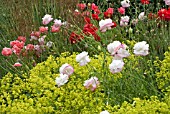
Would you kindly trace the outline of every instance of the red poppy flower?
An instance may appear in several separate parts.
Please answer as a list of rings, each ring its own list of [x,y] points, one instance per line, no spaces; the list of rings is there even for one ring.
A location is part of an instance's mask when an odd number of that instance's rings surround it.
[[[93,36],[96,41],[100,41],[100,37],[98,36],[96,32],[98,30],[97,26],[96,28],[93,24],[85,24],[84,28],[83,29],[84,34],[89,35],[93,35]]]
[[[92,14],[92,18],[95,20],[99,21],[100,19],[98,15],[96,14]]]
[[[91,22],[89,17],[84,17],[84,20],[86,24],[90,24]]]
[[[157,15],[152,13],[149,13],[148,15],[148,19],[152,19],[157,18]]]
[[[112,17],[114,10],[113,8],[109,8],[105,11],[107,12],[104,12],[104,16],[105,18],[109,18]]]
[[[160,18],[160,19],[168,21],[170,21],[170,7],[167,11],[167,9],[162,9],[158,11],[158,15]]]
[[[141,3],[144,4],[149,4],[150,3],[149,0],[141,0]]]
[[[73,44],[74,44],[78,42],[79,41],[81,41],[81,39],[85,38],[81,35],[79,35],[74,32],[72,32],[69,38],[69,39],[72,45]]]

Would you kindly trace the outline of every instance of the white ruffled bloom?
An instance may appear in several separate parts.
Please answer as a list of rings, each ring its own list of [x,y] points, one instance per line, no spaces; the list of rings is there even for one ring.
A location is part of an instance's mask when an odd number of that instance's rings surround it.
[[[121,45],[122,44],[118,41],[114,41],[113,43],[108,44],[107,49],[109,53],[111,53],[112,56],[115,55]]]
[[[144,12],[141,12],[138,17],[139,20],[144,20],[146,17]]]
[[[69,77],[72,73],[73,75],[74,70],[72,66],[67,63],[64,64],[60,67],[59,72],[62,74],[67,74]]]
[[[88,52],[83,51],[83,52],[77,55],[76,57],[76,61],[79,62],[80,66],[84,66],[85,65],[89,62],[90,62],[89,55],[88,57]]]
[[[125,0],[121,1],[122,8],[123,7],[125,8],[130,7],[130,1],[128,0]]]
[[[90,79],[85,81],[84,84],[84,85],[86,88],[92,90],[90,91],[95,91],[95,90],[99,84],[98,78],[96,77],[91,77]]]
[[[48,14],[46,14],[42,19],[43,21],[41,22],[45,25],[46,25],[53,20],[52,16]]]
[[[114,41],[114,42],[109,44],[107,47],[109,54],[110,52],[113,57],[114,55],[116,59],[122,59],[124,57],[128,57],[130,55],[128,51],[126,50],[127,46],[124,44],[122,44],[118,41]]]
[[[52,47],[53,43],[54,42],[50,41],[46,43],[46,45],[48,48]]]
[[[110,72],[114,73],[112,74],[120,72],[123,68],[124,64],[125,63],[121,60],[113,60],[111,64],[109,66]]]
[[[127,46],[124,44],[122,44],[119,50],[118,50],[116,55],[122,58],[125,57],[127,57],[131,54],[126,50]]]
[[[148,50],[149,52],[149,44],[146,44],[146,41],[141,41],[143,42],[139,42],[135,44],[133,48],[134,50],[134,54],[136,55],[140,55],[145,56],[149,54]]]
[[[55,78],[57,79],[55,80],[57,85],[58,85],[59,88],[61,86],[68,82],[68,78],[69,78],[67,74],[60,74],[60,76]]]
[[[107,28],[109,31],[111,28],[111,26],[115,25],[113,24],[111,19],[104,19],[106,20],[101,20],[99,23],[100,28],[101,32],[106,32]]]

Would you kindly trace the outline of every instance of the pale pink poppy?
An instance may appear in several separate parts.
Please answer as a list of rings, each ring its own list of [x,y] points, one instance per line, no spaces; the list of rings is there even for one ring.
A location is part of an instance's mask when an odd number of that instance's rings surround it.
[[[104,19],[106,20],[101,20],[99,23],[101,33],[102,32],[106,32],[107,28],[108,30],[112,28],[113,25],[114,27],[114,24],[111,19]]]
[[[84,85],[86,88],[92,90],[90,91],[95,91],[98,86],[99,86],[99,82],[97,77],[91,77],[90,79],[85,81],[84,84]]]
[[[67,74],[69,77],[72,73],[73,75],[74,70],[72,66],[67,63],[66,63],[62,65],[59,70],[60,74]]]
[[[55,33],[53,32],[59,32],[60,28],[61,27],[56,27],[54,24],[51,28],[51,32]]]
[[[133,48],[134,50],[134,54],[136,55],[140,55],[145,56],[149,54],[148,50],[149,52],[149,44],[146,43],[146,41],[141,41],[143,42],[139,42],[135,44]]]
[[[50,23],[53,19],[51,15],[47,14],[42,18],[43,22],[42,20],[43,25],[46,25]]]

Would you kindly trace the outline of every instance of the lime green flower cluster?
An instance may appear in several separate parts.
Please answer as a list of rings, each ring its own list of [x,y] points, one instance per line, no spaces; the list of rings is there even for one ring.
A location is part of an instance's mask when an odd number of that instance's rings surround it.
[[[102,70],[101,56],[98,57],[98,59],[93,59],[91,63],[87,66],[80,67],[76,62],[75,58],[77,54],[73,53],[71,56],[67,57],[68,53],[64,53],[55,60],[51,55],[45,62],[39,63],[34,69],[30,70],[30,74],[23,74],[22,76],[14,75],[8,73],[1,81],[0,94],[1,92],[0,102],[1,104],[0,109],[0,113],[55,113],[59,114],[78,113],[82,112],[87,114],[92,113],[97,113],[105,109],[104,97],[104,93],[102,92],[100,87],[94,92],[85,89],[83,85],[84,81],[90,77],[91,73],[91,69],[97,70],[101,71]],[[69,82],[63,86],[59,88],[56,86],[55,79],[58,75],[60,66],[65,63],[68,63],[74,67],[75,74],[70,76]],[[102,78],[99,76],[96,72],[96,76]],[[93,68],[91,68],[92,66],[93,64]],[[109,62],[109,57],[108,60]]]
[[[157,98],[153,97],[149,100],[141,100],[137,97],[132,104],[125,102],[120,106],[113,106],[112,102],[116,101],[118,97],[113,98],[108,96],[107,90],[114,91],[110,89],[115,87],[113,86],[118,86],[123,83],[128,82],[127,84],[131,84],[135,81],[137,82],[141,80],[132,80],[133,77],[135,77],[135,73],[131,75],[127,73],[132,73],[134,69],[136,73],[144,73],[138,68],[139,64],[138,62],[142,57],[136,57],[132,54],[125,62],[127,63],[122,73],[112,74],[108,68],[112,58],[110,55],[101,53],[100,55],[96,55],[90,58],[92,61],[85,66],[79,66],[75,59],[77,54],[75,52],[71,54],[67,52],[65,52],[55,59],[53,56],[49,56],[45,62],[40,63],[35,67],[27,74],[17,75],[9,73],[0,80],[0,113],[14,114],[15,113],[19,114],[22,113],[26,114],[33,113],[37,114],[42,113],[71,114],[99,114],[101,111],[106,110],[111,113],[133,113],[137,112],[146,113],[153,112],[157,113],[162,112],[168,112],[168,106],[165,102],[160,102]],[[70,76],[69,80],[64,86],[58,87],[55,82],[55,78],[59,76],[59,68],[66,63],[70,64],[74,69],[74,73]],[[100,84],[98,88],[93,92],[87,89],[83,85],[85,80],[86,80],[93,76],[99,77]],[[115,91],[119,88],[115,88],[114,92],[110,92],[110,94],[116,94],[121,91]],[[130,87],[134,85],[132,85],[126,89],[132,90]],[[124,90],[122,91],[126,94],[129,94]],[[131,66],[132,70],[128,70]],[[132,77],[126,77],[130,75]]]
[[[164,59],[161,63],[160,72],[158,72],[156,76],[157,76],[157,81],[159,89],[163,90],[161,91],[166,91],[167,87],[170,87],[170,48],[169,46],[169,51],[165,52],[164,56],[165,54],[165,58]]]
[[[121,107],[118,108],[116,112],[113,113],[116,114],[161,114],[159,113],[164,114],[168,114],[170,110],[170,105],[169,107],[166,103],[162,102],[159,101],[156,96],[153,96],[149,99],[151,100],[142,100],[138,98],[134,98],[133,100],[134,100],[132,104],[128,103],[129,102],[124,102]]]

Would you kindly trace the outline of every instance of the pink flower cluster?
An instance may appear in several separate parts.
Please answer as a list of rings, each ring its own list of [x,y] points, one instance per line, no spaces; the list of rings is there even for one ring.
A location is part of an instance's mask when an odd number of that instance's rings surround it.
[[[107,48],[109,53],[112,54],[110,55],[114,57],[113,58],[112,62],[109,66],[110,72],[114,73],[112,74],[120,72],[123,68],[124,65],[123,58],[130,56],[130,54],[128,50],[127,51],[127,47],[126,45],[119,42],[119,41],[115,41],[112,43],[108,44]],[[134,50],[134,54],[138,56],[139,55],[144,56],[148,55],[149,51],[148,53],[149,49],[149,44],[148,44],[144,41],[140,42],[139,42],[135,44],[133,48]]]
[[[68,80],[71,74],[72,75],[74,71],[74,70],[72,66],[67,63],[66,63],[62,65],[59,70],[60,74],[60,76],[55,78],[57,79],[55,81],[58,86],[59,87],[63,85],[68,82]]]
[[[109,53],[111,54],[112,57],[113,55],[113,60],[111,64],[109,66],[110,71],[114,74],[115,73],[120,72],[123,68],[124,64],[123,59],[124,57],[128,57],[130,54],[127,50],[126,51],[127,47],[126,45],[119,42],[119,41],[115,41],[112,43],[108,44],[107,48]]]

